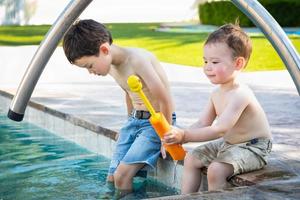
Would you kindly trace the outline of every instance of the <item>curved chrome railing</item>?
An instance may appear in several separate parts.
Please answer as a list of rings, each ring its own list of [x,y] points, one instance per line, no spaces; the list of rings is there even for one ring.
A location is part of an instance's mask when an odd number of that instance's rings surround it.
[[[32,59],[24,75],[16,93],[10,106],[8,113],[8,117],[13,120],[18,121],[22,121],[26,107],[38,80],[46,65],[62,37],[71,25],[78,17],[82,12],[89,4],[93,0],[72,0],[63,11],[52,26],[43,40],[40,45]]]
[[[48,32],[37,51],[36,52],[29,65],[18,88],[17,92],[13,99],[8,112],[8,117],[13,120],[20,121],[23,119],[25,110],[36,84],[47,63],[64,34],[81,13],[89,4],[93,0],[72,0],[61,14]],[[270,41],[278,53],[285,64],[295,84],[299,94],[300,94],[300,62],[299,55],[282,29],[274,19],[258,1],[254,0],[232,0],[232,2],[254,22],[263,32]]]
[[[261,30],[271,43],[281,58],[290,74],[294,82],[297,89],[299,96],[300,94],[300,58],[298,53],[287,36],[286,34],[277,22],[261,4],[256,0],[232,0],[233,4],[234,4],[259,28],[262,29]]]

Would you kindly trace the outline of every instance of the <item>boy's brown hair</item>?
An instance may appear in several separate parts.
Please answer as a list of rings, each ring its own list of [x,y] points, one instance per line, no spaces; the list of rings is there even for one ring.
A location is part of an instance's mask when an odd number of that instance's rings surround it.
[[[87,20],[80,20],[74,23],[67,32],[64,36],[63,41],[63,48],[66,56],[70,63],[74,63],[76,59],[79,59],[84,56],[94,56],[92,55],[99,56],[99,49],[100,45],[107,42],[110,44],[113,42],[111,34],[104,25],[93,20],[89,19]]]
[[[245,58],[245,59],[247,63],[249,59],[252,51],[252,47],[251,42],[249,36],[237,25],[231,24],[227,24],[222,26],[215,31],[210,34],[207,39],[205,43],[205,45],[214,43],[223,42],[227,44],[228,46],[232,51],[233,58],[235,58],[240,57],[240,56]]]

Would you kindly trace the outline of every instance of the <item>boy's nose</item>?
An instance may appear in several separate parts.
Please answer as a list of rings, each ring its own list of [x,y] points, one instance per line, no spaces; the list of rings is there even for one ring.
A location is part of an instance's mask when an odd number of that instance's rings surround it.
[[[207,63],[204,67],[204,70],[208,71],[212,70],[212,67],[208,64]]]

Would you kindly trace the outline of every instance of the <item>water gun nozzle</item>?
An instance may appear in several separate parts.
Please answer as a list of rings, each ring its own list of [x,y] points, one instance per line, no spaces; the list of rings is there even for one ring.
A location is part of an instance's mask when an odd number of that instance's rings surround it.
[[[129,77],[127,81],[128,86],[129,86],[131,91],[136,92],[137,92],[141,91],[142,87],[142,84],[139,78],[140,77],[134,76],[136,75],[133,75],[129,76]]]

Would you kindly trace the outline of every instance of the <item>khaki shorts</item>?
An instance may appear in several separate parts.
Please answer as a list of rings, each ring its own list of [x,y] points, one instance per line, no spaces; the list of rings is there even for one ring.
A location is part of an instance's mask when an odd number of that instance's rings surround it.
[[[267,161],[266,159],[270,152],[271,152],[272,144],[271,140],[266,138],[259,138],[253,139],[248,142],[237,144],[230,144],[226,142],[221,138],[216,140],[200,146],[196,148],[192,151],[192,155],[201,160],[204,165],[208,167],[210,163],[215,162],[221,162],[233,165],[234,173],[228,179],[235,175],[251,171],[260,169],[266,165]]]

